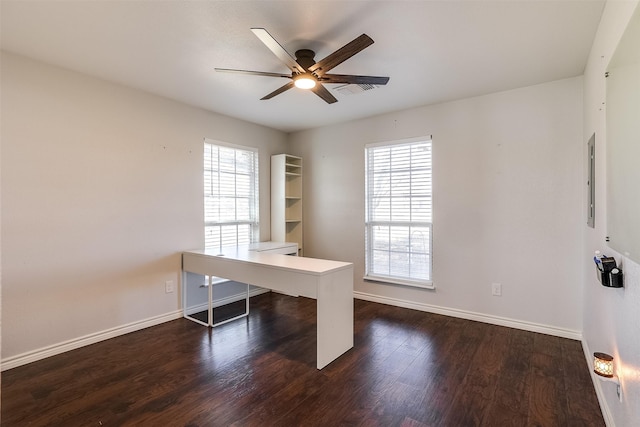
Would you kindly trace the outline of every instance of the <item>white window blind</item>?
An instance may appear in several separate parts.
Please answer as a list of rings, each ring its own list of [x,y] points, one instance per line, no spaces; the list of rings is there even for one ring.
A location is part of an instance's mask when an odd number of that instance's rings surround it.
[[[205,140],[204,147],[204,201],[205,247],[215,247],[232,246],[251,243],[258,240],[259,230],[258,216],[259,210],[258,163],[258,153],[256,149],[232,146]]]
[[[366,146],[366,263],[365,279],[425,287],[432,287],[432,146],[430,137],[419,140],[380,144],[371,144]]]

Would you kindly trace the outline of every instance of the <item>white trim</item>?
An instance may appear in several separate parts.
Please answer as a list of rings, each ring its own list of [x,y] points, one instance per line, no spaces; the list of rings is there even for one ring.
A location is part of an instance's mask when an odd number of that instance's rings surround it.
[[[112,338],[170,321],[182,318],[182,310],[176,310],[171,312],[126,324],[62,342],[6,358],[1,361],[1,370],[3,371],[17,367],[89,345]]]
[[[602,382],[598,380],[597,376],[593,371],[593,353],[590,349],[586,339],[582,338],[582,346],[586,361],[590,371],[591,377],[599,404],[606,426],[610,427],[614,427],[615,425],[611,412],[606,400],[602,387]]]
[[[223,146],[229,148],[240,150],[251,151],[257,153],[259,153],[259,149],[256,147],[247,146],[235,144],[217,140],[212,139],[205,137],[204,139],[204,143],[206,143],[214,145]]]
[[[533,332],[541,333],[580,341],[583,338],[581,332],[552,326],[491,315],[464,310],[455,309],[393,298],[381,296],[354,291],[354,298],[374,302],[406,308],[464,319],[471,320]]]
[[[423,135],[425,136],[420,136],[389,141],[381,141],[369,143],[365,143],[365,148],[370,148],[379,146],[394,145],[411,144],[416,142],[429,141],[433,141],[432,135]]]
[[[424,289],[435,290],[436,288],[433,281],[418,282],[419,281],[404,280],[399,278],[371,275],[365,275],[362,280],[381,283],[394,284],[415,287]]]
[[[62,342],[6,358],[0,362],[0,371],[4,371],[66,352],[102,341],[164,323],[170,321],[182,318],[184,313],[181,309],[161,315],[152,317],[87,335]],[[214,301],[214,307],[245,299],[244,293],[242,293]],[[269,289],[259,288],[250,289],[250,297],[262,294],[270,291]],[[205,304],[205,310],[209,306]]]
[[[190,315],[208,310],[208,304],[207,302],[199,304],[190,306],[191,307],[185,307],[185,309],[183,313],[185,316]]]
[[[433,170],[432,139],[419,137],[401,140],[365,144],[365,276],[375,281],[380,269],[389,270],[394,250],[400,254],[411,257],[415,254],[420,255],[421,261],[409,262],[407,269],[402,275],[408,278],[385,271],[385,279],[379,281],[404,285],[432,288],[429,284],[433,278],[433,195],[432,186]],[[403,243],[403,249],[393,247],[395,239],[391,234],[394,226],[407,232],[407,237],[397,239],[396,245]],[[408,183],[403,187],[397,187],[393,182],[393,174],[400,172],[407,175]],[[422,214],[414,216],[414,209],[424,203]],[[411,155],[414,146],[424,152],[416,157]],[[376,253],[382,254],[382,259],[389,257],[391,261],[376,261]],[[416,234],[416,243],[422,243],[420,252],[412,242]],[[394,195],[395,189],[402,196],[401,200]],[[381,234],[377,239],[375,230],[379,230]],[[424,242],[425,234],[428,234],[428,241]],[[422,268],[428,271],[425,278]],[[422,261],[422,255],[429,258]],[[417,205],[413,205],[415,200],[419,201]],[[405,219],[400,221],[396,215]],[[397,214],[392,214],[395,208]],[[376,220],[376,215],[382,216]],[[424,232],[419,228],[425,228]]]
[[[259,150],[255,147],[245,147],[213,140],[205,138],[203,146],[203,165],[204,237],[205,246],[217,247],[221,248],[225,245],[254,242],[259,234],[260,211],[259,170],[260,172]],[[218,211],[220,205],[215,203],[211,206],[210,202],[220,199],[222,190],[232,192],[228,195],[237,202],[240,197],[238,186],[238,176],[244,176],[249,179],[248,204],[248,219],[238,219],[238,212],[233,216],[234,220],[227,220]],[[221,161],[221,150],[230,150],[234,152],[233,171],[228,171],[234,178],[234,183],[223,184],[224,180],[219,178],[224,173]],[[237,152],[249,153],[251,162],[248,170],[239,173]],[[239,229],[248,229],[246,240],[239,240],[241,236]],[[235,228],[235,231],[225,237],[223,227]],[[218,177],[216,186],[215,182],[214,177]],[[214,237],[217,233],[219,237]]]

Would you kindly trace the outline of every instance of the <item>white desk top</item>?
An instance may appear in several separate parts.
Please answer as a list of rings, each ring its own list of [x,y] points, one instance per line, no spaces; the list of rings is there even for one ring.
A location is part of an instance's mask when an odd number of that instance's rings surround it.
[[[237,262],[249,263],[286,270],[303,272],[308,274],[321,275],[335,271],[351,267],[352,263],[312,258],[292,256],[279,254],[261,252],[255,250],[251,250],[249,246],[240,246],[236,247],[212,248],[188,251],[185,251],[184,254],[215,258]]]

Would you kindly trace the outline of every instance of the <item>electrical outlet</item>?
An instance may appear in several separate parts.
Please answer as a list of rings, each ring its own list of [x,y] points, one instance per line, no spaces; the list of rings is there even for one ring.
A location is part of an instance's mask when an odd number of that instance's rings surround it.
[[[170,293],[174,292],[174,285],[173,281],[170,280],[165,282],[165,291],[166,293]]]
[[[495,296],[501,296],[502,292],[500,283],[493,283],[492,286],[492,295]]]

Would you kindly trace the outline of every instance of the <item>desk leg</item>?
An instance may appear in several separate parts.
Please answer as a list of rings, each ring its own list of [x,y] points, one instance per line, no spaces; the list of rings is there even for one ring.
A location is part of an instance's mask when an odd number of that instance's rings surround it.
[[[213,317],[213,276],[209,275],[208,278],[208,314],[209,326],[213,327],[213,322],[214,324]]]
[[[321,369],[353,347],[354,337],[353,276],[353,269],[349,268],[319,277],[320,281],[317,288],[317,369]]]
[[[207,276],[194,274],[194,276],[200,277],[207,282],[203,282],[198,278],[197,284],[198,288],[204,288],[202,289],[194,289],[194,287],[189,285],[189,274],[187,271],[183,271],[181,276],[182,302],[183,317],[189,320],[208,327],[210,316],[203,320],[200,320],[192,315],[202,310],[202,301],[200,298],[205,297],[204,306],[208,316],[209,310],[209,291],[210,287],[208,285]],[[193,295],[194,290],[199,295]],[[201,292],[206,292],[206,295],[201,295]],[[191,300],[190,296],[196,300],[196,301]]]

